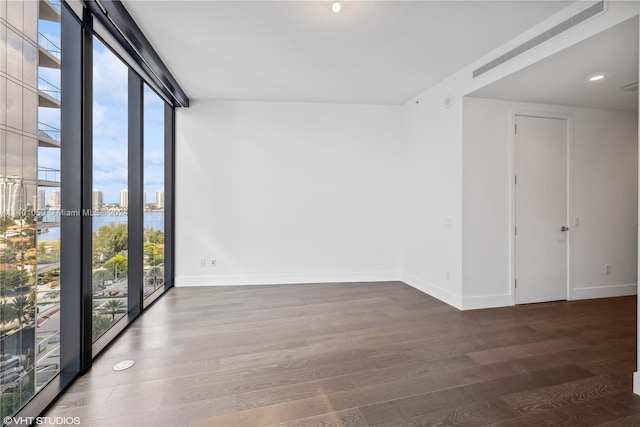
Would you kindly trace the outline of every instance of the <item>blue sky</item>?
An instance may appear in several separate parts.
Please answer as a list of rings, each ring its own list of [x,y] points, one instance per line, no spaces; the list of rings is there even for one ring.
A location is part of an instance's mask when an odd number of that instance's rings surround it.
[[[94,38],[94,74],[93,137],[94,141],[93,154],[93,188],[103,190],[105,203],[119,203],[120,190],[127,188],[127,96],[128,74],[127,66],[99,41]],[[164,188],[164,150],[163,146],[164,130],[164,102],[145,84],[144,97],[144,188],[147,194],[147,203],[154,203],[156,191]],[[39,148],[39,166],[60,169],[60,151],[54,148]],[[60,46],[60,24],[40,20],[40,32],[54,43]],[[60,109],[39,108],[39,121],[60,128]],[[59,87],[60,83],[60,71],[40,67],[39,76]]]

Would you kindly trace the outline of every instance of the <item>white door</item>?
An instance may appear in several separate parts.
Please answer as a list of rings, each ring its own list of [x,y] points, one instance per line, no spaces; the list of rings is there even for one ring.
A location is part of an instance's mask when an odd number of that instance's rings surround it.
[[[515,155],[515,277],[516,282],[515,299],[516,304],[561,300],[567,299],[567,244],[568,240],[567,207],[567,121],[562,119],[522,116],[516,116]]]

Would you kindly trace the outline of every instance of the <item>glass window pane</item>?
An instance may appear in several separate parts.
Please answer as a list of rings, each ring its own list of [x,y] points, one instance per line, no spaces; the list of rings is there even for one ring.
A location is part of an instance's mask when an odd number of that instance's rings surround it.
[[[23,83],[32,87],[37,87],[37,49],[34,45],[27,41],[24,41],[23,48],[24,57],[23,66]]]
[[[47,234],[35,209],[38,205],[40,196],[46,197],[46,189],[38,188],[38,141],[36,137],[38,130],[38,96],[37,92],[38,58],[37,42],[38,28],[38,0],[0,1],[0,13],[8,21],[0,26],[0,66],[4,76],[0,78],[0,124],[10,129],[0,131],[0,325],[3,329],[0,338],[0,417],[13,416],[34,394],[59,371],[59,301],[53,304],[49,294],[60,284],[48,279],[59,276],[59,265],[48,252],[58,250],[60,245],[47,245],[37,236]]]
[[[60,346],[60,292],[62,285],[60,279],[60,254],[61,250],[60,233],[60,147],[38,147],[38,142],[28,137],[23,148],[23,157],[37,156],[37,168],[27,171],[26,164],[24,174],[35,174],[38,184],[33,204],[37,212],[37,265],[36,298],[37,310],[36,343],[36,369],[35,378],[36,390],[40,390],[59,372]],[[38,107],[36,96],[36,108],[27,111],[35,111],[37,115],[25,114],[24,121],[32,123],[39,137],[46,136],[47,145],[52,140],[60,142],[60,108]],[[28,60],[24,66],[25,83],[38,87],[38,76],[56,88],[60,88],[60,70],[40,66],[33,75]],[[38,31],[46,32],[50,39],[60,40],[60,24],[44,20],[37,20],[37,16],[28,20],[37,24],[35,28],[34,40],[38,41]],[[25,44],[25,57],[31,54]],[[25,29],[31,30],[25,18]],[[57,201],[57,205],[51,206],[51,200]],[[50,89],[50,86],[43,84],[43,88]],[[40,122],[48,123],[41,127]],[[25,15],[29,14],[25,6]],[[38,55],[37,49],[33,54]],[[36,79],[31,83],[30,78]]]
[[[94,113],[93,130],[93,321],[93,340],[97,339],[127,312],[128,283],[127,279],[128,253],[128,218],[126,208],[120,207],[120,191],[128,188],[128,67],[98,40],[94,38],[94,63],[93,84],[94,92],[93,109]]]
[[[7,94],[6,104],[7,110],[6,112],[7,126],[22,130],[22,117],[23,109],[22,107],[23,93],[22,87],[10,80],[6,80],[7,88],[6,94]]]
[[[23,52],[23,39],[19,34],[10,29],[7,29],[7,73],[11,76],[19,80],[23,79],[22,78]]]
[[[2,3],[6,3],[7,17],[7,21],[19,31],[22,31],[23,21],[23,6],[22,1],[8,1]]]
[[[23,88],[23,131],[34,134],[34,136],[37,132],[37,114],[38,108],[37,104],[38,102],[37,93],[31,89]]]
[[[13,132],[6,132],[7,139],[6,156],[6,177],[20,177],[22,174],[22,136]]]
[[[7,99],[6,78],[0,76],[0,123],[7,125],[6,111],[7,113],[7,103],[8,105]]]
[[[144,193],[156,196],[149,204],[145,199],[144,228],[144,297],[151,295],[155,290],[164,286],[164,210],[165,206],[164,193],[164,101],[151,89],[145,84],[144,91],[144,151],[143,155],[144,167]]]
[[[38,2],[35,0],[24,0],[23,19],[23,31],[28,38],[35,42],[37,41],[38,27]]]
[[[0,177],[5,177],[6,175],[5,165],[6,161],[6,131],[0,129]],[[0,219],[3,214],[3,208],[0,204]],[[2,192],[0,189],[0,200],[2,197]]]
[[[24,179],[29,180],[36,181],[38,177],[37,170],[37,139],[24,136],[22,146],[22,158],[23,168],[22,175]]]
[[[7,30],[5,25],[0,22],[0,70],[6,71],[6,56],[7,48],[6,44],[7,40]],[[2,9],[2,6],[0,6],[0,9]]]

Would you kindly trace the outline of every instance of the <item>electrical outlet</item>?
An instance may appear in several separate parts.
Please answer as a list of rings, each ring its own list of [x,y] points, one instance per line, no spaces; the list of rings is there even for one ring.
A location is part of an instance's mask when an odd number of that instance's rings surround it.
[[[203,258],[200,261],[200,266],[202,267],[206,267],[206,260],[207,259]]]
[[[604,274],[606,275],[610,275],[611,273],[611,265],[607,264],[606,263],[604,270]]]
[[[210,264],[213,267],[217,266],[216,265],[216,259],[212,258]]]

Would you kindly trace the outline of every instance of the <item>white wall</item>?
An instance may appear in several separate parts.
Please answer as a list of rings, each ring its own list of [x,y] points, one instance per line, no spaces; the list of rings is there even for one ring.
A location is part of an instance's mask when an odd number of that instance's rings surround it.
[[[472,78],[472,71],[544,31],[572,16],[589,5],[584,2],[575,2],[564,10],[489,53],[408,102],[403,108],[407,157],[405,174],[408,178],[404,204],[402,244],[403,268],[403,281],[461,309],[481,308],[495,306],[497,296],[508,305],[502,285],[491,285],[490,289],[479,291],[463,283],[471,277],[468,272],[464,272],[463,257],[462,201],[463,197],[462,176],[464,165],[462,155],[462,100],[465,95],[637,15],[639,6],[637,2],[609,1],[607,12],[589,20],[476,78]],[[501,218],[492,218],[489,227],[499,227]],[[449,96],[454,104],[446,109],[444,103]],[[444,225],[447,218],[451,220],[449,226]],[[492,171],[495,180],[498,172]]]
[[[572,124],[572,198],[569,202],[569,212],[579,219],[579,226],[570,230],[573,269],[569,298],[576,299],[636,294],[637,249],[638,139],[638,122],[637,113],[520,103],[466,97],[463,102],[463,294],[468,306],[473,301],[482,301],[483,306],[510,305],[512,292],[511,259],[511,181],[513,174],[513,131],[512,114],[521,112],[568,115]],[[611,264],[611,275],[604,275],[604,264]]]
[[[405,182],[403,212],[403,281],[455,307],[461,308],[461,257],[460,249],[461,230],[461,145],[451,142],[459,139],[461,132],[459,122],[461,107],[460,103],[445,109],[442,102],[447,93],[428,96],[404,107],[405,121],[404,125],[405,155]]]
[[[189,109],[176,111],[176,285],[301,283],[307,282],[396,280],[400,278],[400,258],[398,222],[400,154],[398,134],[400,107],[282,103],[210,102],[195,101]],[[200,267],[201,258],[207,258],[208,267]],[[208,261],[216,258],[215,268]]]

